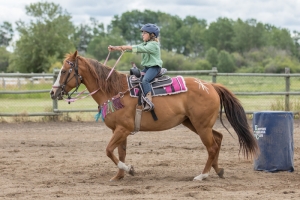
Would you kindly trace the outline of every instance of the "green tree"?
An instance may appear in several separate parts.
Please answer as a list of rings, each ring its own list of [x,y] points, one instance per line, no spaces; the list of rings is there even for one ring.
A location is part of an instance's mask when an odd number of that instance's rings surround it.
[[[88,24],[81,24],[75,28],[74,39],[75,45],[80,54],[84,54],[87,52],[87,48],[89,44],[93,38],[100,35],[103,36],[105,35],[104,25],[103,23],[99,23],[95,18],[90,18],[90,23]]]
[[[186,25],[181,28],[183,28],[187,31],[189,31],[189,33],[188,37],[183,37],[181,38],[186,40],[185,44],[187,44],[182,46],[185,47],[184,55],[188,55],[193,57],[197,57],[201,55],[201,54],[204,55],[204,45],[205,41],[204,37],[204,33],[206,29],[206,23],[203,23],[203,21],[198,21],[190,26],[186,26]]]
[[[160,35],[161,45],[162,48],[168,51],[175,51],[178,53],[182,53],[182,44],[181,40],[182,36],[178,30],[182,27],[182,20],[177,16],[172,16],[168,14],[162,13],[159,16],[159,21],[158,25],[159,25],[161,31]]]
[[[9,43],[12,39],[14,34],[13,30],[12,25],[11,23],[5,21],[1,26],[0,24],[0,47],[2,46],[6,47],[9,46]]]
[[[300,60],[300,32],[296,31],[293,31],[293,35],[292,39],[293,39],[295,44],[296,54],[295,56]]]
[[[191,69],[191,65],[189,65],[189,61],[184,58],[186,57],[181,54],[176,54],[176,53],[164,50],[162,52],[163,67],[169,70],[187,70]]]
[[[86,51],[89,43],[91,40],[93,36],[94,35],[90,32],[92,31],[90,26],[86,24],[80,24],[79,26],[75,27],[74,40],[74,41],[76,48],[80,54],[85,54]]]
[[[205,59],[212,65],[210,66],[216,67],[218,63],[218,53],[216,48],[212,47],[207,51],[206,50]]]
[[[88,54],[93,56],[96,59],[100,61],[101,61],[105,60],[108,54],[108,50],[107,48],[109,45],[116,46],[125,44],[124,38],[120,37],[119,31],[116,30],[110,34],[106,34],[104,35],[100,34],[94,37],[93,38],[90,42],[88,46],[87,51]],[[111,59],[116,59],[120,56],[120,52],[112,52],[110,56]]]
[[[246,62],[244,57],[239,53],[237,52],[235,52],[231,54],[234,60],[235,64],[235,66],[237,66],[239,68],[246,66]]]
[[[218,54],[218,62],[217,67],[219,68],[217,68],[219,72],[223,72],[230,73],[235,71],[235,65],[234,61],[232,57],[227,51],[223,50]]]
[[[235,33],[233,39],[232,37],[232,42],[234,49],[232,50],[242,53],[250,50],[254,48],[260,48],[266,45],[265,30],[264,25],[261,23],[257,23],[256,19],[251,19],[244,22],[240,19],[239,19],[234,23],[233,28]]]
[[[300,64],[298,60],[289,56],[277,56],[277,57],[273,59],[266,65],[265,70],[266,73],[285,73],[285,68],[290,68],[291,73],[299,73],[300,71]]]
[[[198,59],[194,62],[196,62],[193,67],[194,70],[211,70],[212,68],[212,66],[207,60],[203,59]]]
[[[233,47],[232,41],[235,35],[233,28],[233,21],[227,18],[218,18],[216,22],[212,22],[207,29],[204,34],[205,34],[206,49],[208,49],[211,47],[215,47],[218,51],[225,50],[229,52],[232,52],[234,48]]]
[[[141,34],[140,33],[140,29],[144,24],[149,23],[157,24],[158,22],[158,15],[161,13],[152,11],[146,9],[147,10],[142,11],[136,10],[128,11],[122,14],[121,16],[115,15],[109,27],[109,32],[116,29],[117,28],[121,31],[120,33],[127,43],[132,44],[136,44],[142,42]]]
[[[11,53],[7,51],[5,47],[0,47],[0,72],[6,72],[7,68],[9,64],[9,58],[11,54]]]
[[[297,55],[298,52],[297,51],[296,45],[289,31],[290,30],[285,29],[273,28],[269,35],[269,42],[270,46],[272,46],[276,47],[280,49],[286,50],[292,53],[294,54],[292,55]]]
[[[40,72],[47,72],[53,63],[63,59],[66,52],[74,51],[74,43],[70,39],[74,32],[74,27],[70,20],[72,17],[57,4],[44,2],[44,3],[38,2],[25,7],[27,15],[33,17],[29,25],[28,25],[21,21],[17,21],[17,29],[20,34],[20,39],[16,42],[16,46],[13,57],[11,60],[9,68],[10,71],[31,72],[39,73]]]
[[[171,70],[188,69],[205,69],[211,66],[218,66],[222,70],[228,72],[235,71],[236,66],[240,71],[249,72],[263,72],[265,67],[273,67],[269,64],[277,57],[264,53],[264,49],[270,49],[274,48],[280,52],[284,52],[284,55],[296,57],[300,59],[299,33],[295,32],[293,39],[286,29],[281,29],[269,24],[264,24],[253,19],[243,20],[239,19],[235,21],[227,18],[219,18],[214,22],[207,24],[206,20],[198,19],[193,16],[187,16],[182,20],[178,15],[173,16],[166,13],[147,10],[142,11],[132,10],[115,16],[105,32],[102,25],[96,22],[96,34],[91,30],[92,26],[88,26],[78,30],[82,33],[80,37],[86,39],[82,41],[84,45],[88,44],[87,53],[99,60],[104,60],[107,55],[107,45],[137,44],[143,41],[139,30],[146,23],[153,23],[158,25],[161,30],[160,38],[162,51],[162,58],[164,62],[164,66]],[[126,54],[119,64],[120,68],[125,69],[130,59],[137,60],[139,56],[130,56],[130,54]],[[120,54],[120,52],[115,52],[111,54],[111,62],[114,62]],[[92,38],[88,43],[88,38]],[[202,60],[205,56],[206,61]],[[229,63],[228,65],[223,63]]]

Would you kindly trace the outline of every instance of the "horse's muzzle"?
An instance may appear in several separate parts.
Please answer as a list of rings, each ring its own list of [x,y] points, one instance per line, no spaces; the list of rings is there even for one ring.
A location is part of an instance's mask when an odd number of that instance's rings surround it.
[[[50,92],[50,95],[51,99],[56,100],[62,100],[63,98],[63,94],[64,96],[62,89],[60,88],[54,90],[53,88]]]

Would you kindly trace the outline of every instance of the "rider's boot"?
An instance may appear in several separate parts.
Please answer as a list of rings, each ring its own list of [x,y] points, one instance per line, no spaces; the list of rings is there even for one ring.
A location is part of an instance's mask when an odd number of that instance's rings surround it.
[[[144,109],[143,107],[143,111],[149,111],[154,110],[154,104],[152,102],[152,97],[151,92],[148,92],[144,98],[145,104]]]

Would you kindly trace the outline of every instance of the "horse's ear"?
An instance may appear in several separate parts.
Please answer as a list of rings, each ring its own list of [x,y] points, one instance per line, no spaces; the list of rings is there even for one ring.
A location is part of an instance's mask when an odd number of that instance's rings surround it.
[[[74,58],[76,58],[78,53],[78,51],[76,50],[73,55]]]

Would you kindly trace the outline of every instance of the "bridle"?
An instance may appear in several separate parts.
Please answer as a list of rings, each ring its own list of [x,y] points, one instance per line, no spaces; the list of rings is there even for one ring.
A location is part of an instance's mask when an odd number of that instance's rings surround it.
[[[61,90],[62,97],[64,93],[65,94],[68,95],[68,99],[70,100],[72,95],[77,91],[79,87],[82,82],[82,76],[79,75],[78,70],[78,59],[76,56],[75,64],[72,62],[68,60],[66,60],[66,64],[67,63],[72,67],[69,70],[67,75],[62,85],[58,86],[53,86],[53,88],[61,88],[62,92]],[[75,76],[76,82],[76,87],[69,95],[69,93],[65,91],[65,87],[69,81],[71,81]],[[70,79],[70,76],[73,70],[74,70],[74,74]],[[70,104],[70,101],[69,102]]]
[[[68,95],[68,98],[64,100],[66,100],[69,104],[72,102],[76,102],[74,101],[78,100],[91,96],[96,93],[101,89],[99,88],[85,96],[79,98],[78,96],[80,96],[86,89],[78,94],[73,98],[70,97],[77,91],[79,87],[82,82],[82,77],[78,72],[78,57],[76,57],[75,63],[72,62],[68,60],[66,60],[66,64],[67,62],[71,67],[68,72],[68,73],[62,85],[56,86],[53,85],[52,88],[60,88],[61,90],[61,99],[64,99],[63,97],[64,94]],[[75,76],[76,80],[76,87],[70,94],[64,90],[68,82],[72,80]],[[106,81],[107,81],[120,59],[124,53],[126,51],[122,50],[122,52],[120,56],[116,62],[114,66],[109,73],[107,78]],[[125,93],[132,89],[133,88],[128,89],[124,92],[120,92],[120,94],[123,94],[122,98],[123,97]],[[110,55],[110,51],[104,63],[104,65],[105,65]],[[74,70],[74,74],[70,79],[70,76],[73,70]],[[80,79],[80,83],[79,81]]]

